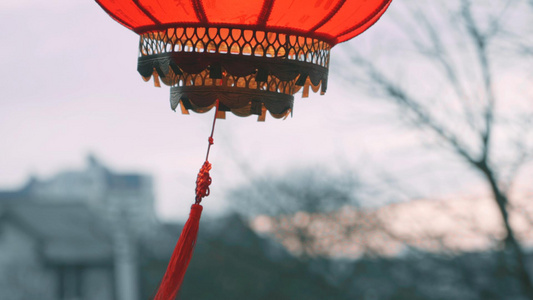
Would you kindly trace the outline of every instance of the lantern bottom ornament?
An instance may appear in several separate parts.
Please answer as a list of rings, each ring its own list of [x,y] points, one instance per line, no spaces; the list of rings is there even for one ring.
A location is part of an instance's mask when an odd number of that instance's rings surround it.
[[[294,94],[303,89],[302,97],[308,97],[309,89],[324,94],[327,87],[329,57],[331,46],[328,42],[313,38],[284,33],[268,32],[258,30],[223,27],[178,27],[155,31],[148,31],[140,35],[140,55],[138,59],[138,71],[147,82],[152,76],[155,86],[160,86],[160,81],[171,87],[170,104],[174,111],[180,106],[182,113],[188,114],[190,110],[200,113],[208,111],[215,106],[216,100],[220,100],[218,109],[217,118],[224,118],[227,111],[239,116],[258,115],[258,121],[265,121],[267,111],[275,118],[283,118],[293,111]]]

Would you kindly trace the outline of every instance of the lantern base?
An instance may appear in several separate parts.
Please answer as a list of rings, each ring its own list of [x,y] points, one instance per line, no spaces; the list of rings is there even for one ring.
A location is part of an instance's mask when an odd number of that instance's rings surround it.
[[[291,95],[261,90],[254,90],[246,88],[215,86],[187,86],[185,87],[172,87],[170,97],[171,108],[175,111],[179,103],[183,113],[188,114],[189,109],[199,113],[207,112],[216,104],[216,100],[219,99],[219,112],[231,111],[235,115],[244,117],[252,115],[258,115],[258,121],[264,121],[266,116],[266,110],[275,118],[282,118],[287,117],[290,112],[292,112],[294,97]],[[219,117],[224,116],[224,113],[220,113]]]
[[[171,87],[171,105],[174,110],[181,102],[182,112],[186,113],[190,110],[197,112],[204,112],[210,109],[218,98],[222,105],[221,116],[225,110],[240,116],[259,115],[263,121],[266,110],[276,118],[286,117],[293,107],[293,95],[303,87],[303,97],[308,97],[310,87],[315,92],[326,93],[327,83],[330,45],[326,42],[311,38],[281,33],[233,28],[169,28],[162,31],[147,32],[141,35],[140,49],[141,54],[138,60],[138,71],[147,81],[152,77],[156,86],[160,86],[160,81]]]

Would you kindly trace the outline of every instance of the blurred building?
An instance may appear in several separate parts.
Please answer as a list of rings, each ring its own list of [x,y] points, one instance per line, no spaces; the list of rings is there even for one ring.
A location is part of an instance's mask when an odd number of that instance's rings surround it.
[[[438,253],[420,242],[412,243],[408,251],[398,253],[390,241],[375,243],[382,237],[373,225],[377,220],[386,220],[389,230],[406,243],[428,236],[412,227],[398,227],[393,224],[413,225],[417,211],[432,221],[421,227],[425,229],[442,228],[438,236],[452,228],[445,214],[432,214],[434,210],[444,211],[442,204],[432,209],[434,203],[416,201],[363,212],[346,209],[328,215],[333,223],[351,226],[350,235],[365,237],[358,240],[345,240],[351,247],[360,243],[370,251],[354,259],[333,246],[324,255],[297,256],[282,239],[280,244],[267,226],[261,230],[261,223],[267,224],[268,218],[258,218],[252,225],[235,214],[215,219],[203,218],[194,255],[178,299],[248,299],[265,300],[269,299],[344,300],[352,299],[429,300],[453,299],[478,300],[501,299],[526,300],[514,273],[503,262],[509,257],[498,248],[465,249],[449,247],[448,252]],[[39,299],[46,300],[132,300],[149,299],[159,284],[181,229],[181,225],[160,223],[155,216],[152,178],[142,174],[124,174],[113,171],[90,155],[83,170],[65,171],[45,180],[33,178],[19,190],[0,191],[0,299],[19,300]],[[297,213],[294,219],[281,218],[287,233],[311,224],[311,214]],[[325,236],[307,241],[328,240],[328,247],[336,243],[336,230],[328,230]],[[527,268],[533,271],[533,258],[528,250]],[[451,230],[457,239],[463,231]],[[393,251],[381,251],[383,245],[388,246]],[[450,220],[471,220],[471,218],[450,218]],[[324,229],[328,223],[318,217]],[[451,207],[457,207],[457,202],[449,201]],[[492,232],[488,226],[481,226],[485,231]],[[456,208],[446,211],[454,215]],[[468,233],[464,239],[473,240]],[[484,206],[477,205],[477,213]],[[530,234],[528,226],[523,232]],[[413,235],[400,235],[403,231]]]
[[[0,220],[0,299],[114,299],[115,281],[113,273],[113,244],[107,224],[82,204],[34,203],[25,201],[22,203],[3,205]]]
[[[112,171],[94,157],[89,155],[86,167],[81,170],[65,171],[45,180],[33,178],[19,190],[0,192],[0,299],[19,300],[37,299],[52,300],[137,300],[150,298],[161,280],[181,229],[179,224],[165,224],[158,221],[154,212],[154,200],[151,177],[140,174],[121,174]],[[230,215],[220,219],[203,219],[195,253],[179,299],[329,299],[342,300],[345,292],[328,283],[322,276],[308,272],[306,263],[300,261],[271,239],[259,236],[237,215]]]
[[[33,177],[20,191],[7,193],[13,196],[25,197],[39,203],[79,203],[85,205],[94,212],[108,219],[115,220],[118,216],[123,221],[136,224],[141,223],[154,225],[156,221],[154,209],[154,202],[152,178],[146,175],[138,174],[125,174],[113,172],[96,159],[93,155],[88,155],[87,160],[87,165],[85,169],[81,170],[64,171],[47,180],[39,180]],[[0,192],[0,198],[5,194]]]
[[[139,292],[137,253],[138,245],[142,237],[159,226],[155,215],[152,177],[140,174],[122,174],[111,171],[93,156],[88,156],[86,167],[82,170],[64,171],[47,180],[33,178],[21,189],[13,191],[0,191],[0,299],[58,299],[63,300],[102,299],[137,300]]]

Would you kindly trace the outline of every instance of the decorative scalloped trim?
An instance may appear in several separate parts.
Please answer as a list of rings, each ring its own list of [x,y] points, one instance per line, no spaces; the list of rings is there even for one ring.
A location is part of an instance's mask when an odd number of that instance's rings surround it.
[[[306,37],[294,36],[275,33],[218,28],[171,28],[164,31],[141,34],[140,48],[141,54],[138,60],[138,71],[147,82],[152,76],[155,86],[160,86],[160,82],[171,87],[171,108],[175,110],[181,102],[182,112],[187,113],[191,110],[201,113],[209,110],[218,98],[221,102],[222,111],[230,111],[239,116],[260,115],[259,120],[264,120],[266,111],[276,118],[286,117],[293,107],[293,95],[303,87],[302,97],[308,97],[310,87],[315,92],[325,93],[327,86],[329,55],[330,46],[325,42]]]
[[[259,120],[264,119],[265,112],[268,111],[275,118],[286,118],[293,108],[294,97],[291,95],[282,94],[266,91],[241,88],[216,87],[194,86],[188,87],[172,87],[170,98],[171,109],[175,111],[180,103],[182,113],[189,114],[189,110],[199,113],[205,113],[213,108],[217,99],[220,101],[219,111],[230,111],[238,116],[242,116],[259,115]]]
[[[248,56],[243,56],[235,57],[230,55],[190,53],[176,53],[172,54],[161,54],[142,57],[138,58],[138,71],[143,77],[148,78],[155,72],[162,78],[167,77],[172,70],[172,75],[193,74],[198,74],[207,70],[211,70],[212,66],[222,67],[230,76],[243,77],[262,72],[275,77],[282,81],[290,81],[300,78],[295,84],[300,86],[304,85],[306,79],[309,78],[314,86],[324,85],[322,92],[325,93],[325,88],[327,85],[328,69],[321,66],[308,63],[277,58],[267,58]],[[217,77],[209,75],[213,78]],[[172,86],[175,84],[167,84]]]

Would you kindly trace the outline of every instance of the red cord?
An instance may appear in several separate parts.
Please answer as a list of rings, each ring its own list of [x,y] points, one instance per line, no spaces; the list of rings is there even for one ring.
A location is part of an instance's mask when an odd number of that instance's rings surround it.
[[[212,180],[209,173],[211,169],[211,165],[208,160],[209,155],[211,146],[214,142],[213,135],[216,122],[216,118],[218,114],[219,108],[219,101],[217,98],[216,103],[216,110],[213,121],[212,127],[211,134],[208,139],[208,147],[205,161],[200,170],[197,176],[196,187],[196,198],[195,203],[200,205],[201,199],[209,195],[210,191],[209,186],[211,184]]]

